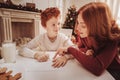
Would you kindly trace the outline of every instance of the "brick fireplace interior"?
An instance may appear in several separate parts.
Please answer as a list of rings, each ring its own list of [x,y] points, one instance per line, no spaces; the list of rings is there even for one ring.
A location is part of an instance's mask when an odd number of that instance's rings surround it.
[[[12,21],[12,34],[13,40],[14,40],[20,37],[26,37],[33,38],[35,35],[35,30],[33,26],[33,23],[21,22],[15,22],[13,23]]]

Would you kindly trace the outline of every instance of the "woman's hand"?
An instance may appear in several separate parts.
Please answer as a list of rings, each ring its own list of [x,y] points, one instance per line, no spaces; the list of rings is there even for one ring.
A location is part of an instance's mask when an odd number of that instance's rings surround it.
[[[66,64],[68,60],[66,56],[60,56],[60,57],[53,59],[53,65],[51,65],[55,68],[58,68],[62,66],[62,67]]]
[[[90,56],[91,55],[95,54],[93,53],[95,52],[91,49],[90,49],[88,50],[87,50],[85,54]]]
[[[34,56],[35,59],[40,62],[45,62],[49,59],[49,55],[44,53],[36,53]]]
[[[57,55],[61,56],[65,55],[66,51],[67,53],[67,48],[66,47],[63,47],[59,48],[56,52],[56,53],[53,58],[54,60],[57,56]]]

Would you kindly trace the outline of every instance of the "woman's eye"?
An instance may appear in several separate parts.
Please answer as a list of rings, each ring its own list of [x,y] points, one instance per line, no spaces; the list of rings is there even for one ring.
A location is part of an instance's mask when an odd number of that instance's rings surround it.
[[[79,24],[77,20],[76,25],[78,25]]]
[[[84,25],[80,26],[83,28],[86,28],[86,26]]]

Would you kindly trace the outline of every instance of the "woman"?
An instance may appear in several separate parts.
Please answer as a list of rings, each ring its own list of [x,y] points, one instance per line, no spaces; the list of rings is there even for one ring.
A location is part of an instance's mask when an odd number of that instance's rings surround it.
[[[93,2],[85,5],[78,10],[78,15],[76,23],[76,30],[78,42],[78,48],[73,47],[69,47],[67,50],[67,52],[73,55],[84,67],[92,73],[98,76],[102,74],[103,71],[107,69],[113,76],[116,80],[120,80],[120,60],[118,52],[118,48],[120,45],[120,31],[114,20],[108,7],[105,3],[97,2]],[[64,54],[63,52],[62,54]]]
[[[49,58],[48,54],[45,53],[45,51],[55,51],[60,49],[58,48],[64,48],[62,47],[66,48],[72,45],[73,45],[71,41],[68,37],[61,33],[59,33],[60,27],[60,13],[59,9],[55,7],[50,7],[52,8],[48,8],[44,10],[41,14],[41,23],[44,28],[45,28],[46,32],[46,33],[41,34],[36,37],[23,47],[20,51],[20,55],[27,57],[33,58],[41,62],[44,62],[48,60]],[[62,57],[58,57],[57,59],[54,59],[53,64],[54,67],[58,67],[63,66],[66,64],[68,58],[65,56],[60,56]]]

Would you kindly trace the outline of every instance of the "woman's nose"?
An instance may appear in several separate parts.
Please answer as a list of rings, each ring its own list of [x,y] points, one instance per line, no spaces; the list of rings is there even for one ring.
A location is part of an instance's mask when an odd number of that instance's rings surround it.
[[[80,30],[80,27],[78,26],[77,25],[76,30]]]

